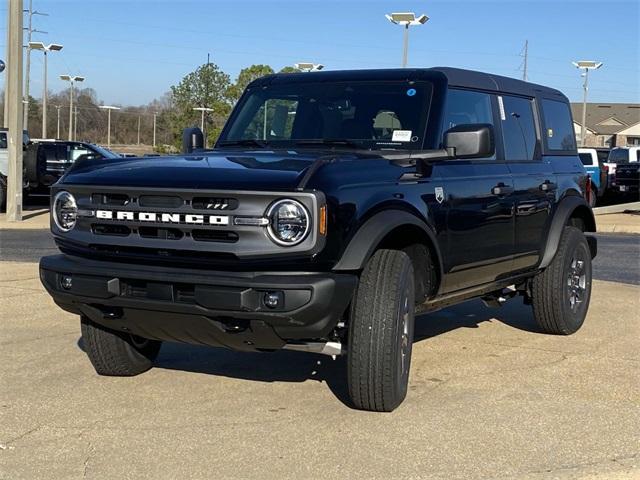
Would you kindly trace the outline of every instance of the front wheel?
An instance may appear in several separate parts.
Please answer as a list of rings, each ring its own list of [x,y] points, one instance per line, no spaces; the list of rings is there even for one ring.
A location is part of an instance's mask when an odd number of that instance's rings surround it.
[[[592,281],[592,272],[591,253],[585,236],[580,229],[565,225],[556,254],[549,266],[534,278],[532,284],[532,297],[533,315],[542,331],[546,333],[562,335],[568,335],[577,331],[584,323],[590,300]]]
[[[107,329],[82,316],[81,323],[82,338],[86,352],[94,368],[98,374],[108,376],[134,376],[149,370],[158,354],[161,346],[161,341],[145,339],[126,333]]]
[[[360,409],[374,411],[392,411],[401,404],[407,393],[414,329],[414,274],[411,260],[405,252],[393,250],[379,250],[370,259],[362,272],[352,306],[348,337],[347,367],[348,384],[350,396],[355,406]]]

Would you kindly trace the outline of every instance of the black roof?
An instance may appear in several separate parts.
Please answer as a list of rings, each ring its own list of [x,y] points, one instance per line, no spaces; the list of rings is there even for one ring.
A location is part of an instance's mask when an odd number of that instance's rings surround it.
[[[380,80],[428,80],[443,79],[447,81],[449,86],[475,88],[491,91],[518,94],[532,97],[539,95],[558,97],[567,102],[566,97],[558,90],[512,78],[476,71],[447,67],[432,67],[434,68],[415,69],[411,68],[397,69],[343,70],[302,73],[288,73],[268,75],[258,79],[251,84],[255,86],[273,84],[349,81]]]

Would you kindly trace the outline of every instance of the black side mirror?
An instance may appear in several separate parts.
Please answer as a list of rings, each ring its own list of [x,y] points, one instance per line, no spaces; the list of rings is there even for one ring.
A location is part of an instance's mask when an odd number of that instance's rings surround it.
[[[452,149],[455,158],[472,158],[491,157],[495,152],[495,146],[493,125],[488,124],[460,124],[446,131],[444,135],[444,145],[447,150]]]
[[[182,152],[186,154],[187,153],[191,153],[195,150],[200,150],[204,148],[204,136],[200,128],[196,127],[191,127],[183,130],[182,147]]]

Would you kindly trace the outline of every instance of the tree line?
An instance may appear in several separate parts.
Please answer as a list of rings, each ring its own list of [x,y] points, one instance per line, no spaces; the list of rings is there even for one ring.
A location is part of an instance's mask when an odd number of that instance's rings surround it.
[[[193,110],[194,106],[212,108],[212,112],[205,112],[205,135],[213,141],[219,134],[231,110],[248,84],[257,78],[275,72],[269,65],[252,65],[241,70],[235,81],[215,64],[210,62],[200,66],[185,76],[165,94],[145,105],[135,106],[122,106],[120,110],[112,111],[111,124],[111,143],[129,145],[140,144],[152,145],[154,113],[156,117],[156,151],[170,151],[181,146],[182,130],[190,126],[200,126],[201,113]],[[102,104],[95,89],[75,87],[74,92],[74,111],[77,106],[77,140],[105,144],[107,133],[107,112],[99,108]],[[48,138],[56,137],[59,129],[59,138],[68,139],[69,111],[69,88],[55,93],[48,93],[47,122]],[[30,97],[28,127],[31,138],[40,138],[42,134],[42,105],[40,100]],[[293,67],[284,67],[279,73],[291,73],[300,71]],[[0,95],[0,118],[4,111],[4,95]]]

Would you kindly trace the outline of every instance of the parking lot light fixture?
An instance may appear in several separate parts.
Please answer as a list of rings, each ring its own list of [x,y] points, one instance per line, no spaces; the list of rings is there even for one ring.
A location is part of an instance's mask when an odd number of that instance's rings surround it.
[[[42,50],[44,55],[43,84],[43,88],[42,105],[43,109],[42,114],[42,138],[47,138],[47,55],[49,51],[59,51],[63,49],[63,45],[53,43],[46,45],[42,42],[29,42],[28,47],[33,50]]]
[[[409,27],[412,26],[417,26],[425,24],[429,19],[428,15],[423,14],[417,17],[414,12],[398,12],[384,15],[391,23],[400,25],[404,27],[403,53],[402,66],[404,69],[407,65],[408,55],[408,49]]]
[[[68,140],[71,141],[73,132],[73,97],[74,99],[73,90],[73,86],[75,82],[81,82],[85,80],[85,77],[68,75],[60,75],[60,79],[64,81],[70,81],[70,94],[69,117],[69,127]]]
[[[319,71],[323,69],[325,65],[321,64],[306,62],[300,62],[295,64],[294,63],[294,67],[303,72],[310,72]]]
[[[581,60],[583,61],[571,62],[577,68],[585,72],[581,75],[584,77],[583,88],[583,107],[582,111],[581,134],[581,146],[585,146],[586,140],[586,115],[587,103],[588,85],[589,71],[599,69],[603,64],[602,62],[590,61]]]
[[[108,105],[103,105],[98,108],[103,109],[108,111],[108,116],[107,137],[107,148],[109,149],[111,146],[111,111],[114,110],[120,110],[120,107]]]

